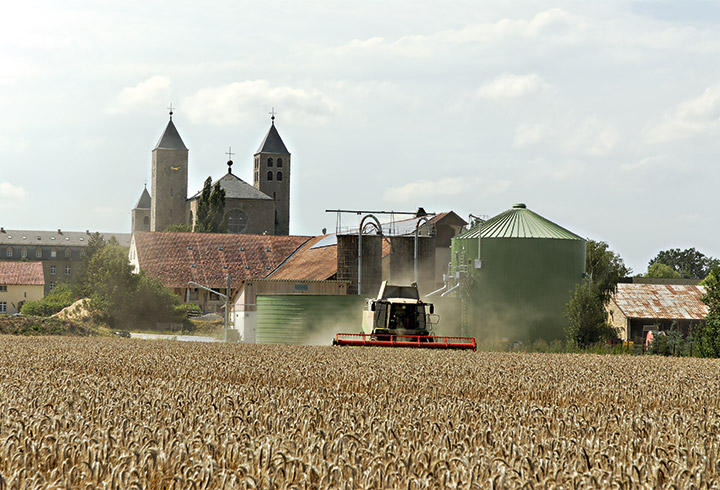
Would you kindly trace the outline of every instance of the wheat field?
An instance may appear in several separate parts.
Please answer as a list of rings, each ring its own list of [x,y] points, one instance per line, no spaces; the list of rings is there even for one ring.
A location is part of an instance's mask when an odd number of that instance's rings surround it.
[[[0,347],[0,489],[51,488],[173,489],[238,488],[404,488],[717,488],[720,475],[720,362],[712,360],[619,356],[450,352],[396,349],[219,344],[62,337],[29,338],[2,336]]]

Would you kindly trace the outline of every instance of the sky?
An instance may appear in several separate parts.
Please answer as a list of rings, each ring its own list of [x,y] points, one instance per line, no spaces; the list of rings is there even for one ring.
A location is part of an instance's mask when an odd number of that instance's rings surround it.
[[[205,177],[225,174],[228,148],[232,147],[235,174],[252,183],[252,159],[269,127],[272,107],[277,113],[275,125],[292,155],[291,234],[316,235],[337,225],[334,209],[443,212],[492,217],[519,203],[583,237],[605,241],[638,274],[661,249],[694,247],[709,256],[720,257],[719,195],[720,173],[720,1],[661,1],[578,0],[566,1],[362,1],[135,1],[115,2],[31,0],[4,5],[0,25],[0,226],[11,229],[130,232],[130,213],[151,175],[151,152],[166,126],[171,102],[176,126],[189,151],[189,196],[200,190]],[[341,225],[356,225],[357,217],[348,214]]]

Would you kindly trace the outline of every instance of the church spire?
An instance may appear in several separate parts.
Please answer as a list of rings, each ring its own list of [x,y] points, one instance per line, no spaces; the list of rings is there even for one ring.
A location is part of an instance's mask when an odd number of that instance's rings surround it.
[[[155,150],[160,149],[183,150],[187,151],[188,150],[178,132],[173,122],[172,117],[174,112],[173,113],[172,103],[169,108],[170,110],[169,115],[171,116],[163,134],[154,148]]]

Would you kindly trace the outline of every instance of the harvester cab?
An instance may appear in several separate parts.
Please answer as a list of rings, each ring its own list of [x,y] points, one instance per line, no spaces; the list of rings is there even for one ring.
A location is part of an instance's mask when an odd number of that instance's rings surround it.
[[[363,310],[362,323],[362,330],[360,334],[339,333],[333,341],[333,345],[373,346],[454,349],[476,349],[475,339],[470,337],[449,337],[435,336],[431,334],[432,326],[438,323],[440,317],[435,314],[433,304],[423,302],[420,298],[417,284],[403,285],[391,285],[383,280],[377,298],[367,300],[367,308]]]
[[[402,286],[390,285],[383,281],[377,298],[367,300],[367,308],[364,312],[362,325],[363,333],[377,336],[407,334],[405,335],[430,336],[431,326],[438,323],[439,316],[434,314],[434,305],[422,302],[419,296],[417,285],[414,283],[409,286]]]

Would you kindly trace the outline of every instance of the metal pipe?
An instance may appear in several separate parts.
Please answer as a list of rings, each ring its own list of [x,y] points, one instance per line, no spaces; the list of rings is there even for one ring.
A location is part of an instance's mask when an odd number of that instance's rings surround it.
[[[437,293],[446,289],[447,285],[448,284],[446,284],[441,287],[441,288],[426,295],[425,296],[426,298],[431,296]]]
[[[416,224],[414,240],[414,280],[415,284],[418,284],[418,241],[419,229],[421,222],[429,223],[428,217],[421,217],[417,220]],[[429,235],[429,228],[428,233]]]
[[[442,292],[441,297],[443,297],[447,295],[449,293],[457,289],[460,285],[460,283],[457,284],[443,293]]]
[[[361,295],[362,293],[362,241],[363,231],[365,224],[365,220],[369,218],[373,219],[378,232],[382,237],[382,227],[378,219],[372,214],[368,214],[362,218],[359,226],[358,233],[358,294]]]

